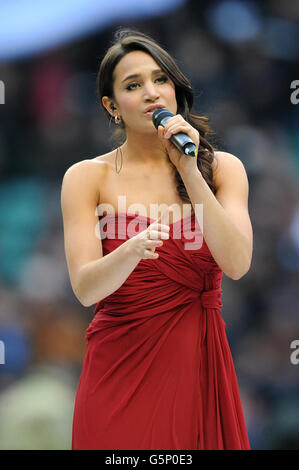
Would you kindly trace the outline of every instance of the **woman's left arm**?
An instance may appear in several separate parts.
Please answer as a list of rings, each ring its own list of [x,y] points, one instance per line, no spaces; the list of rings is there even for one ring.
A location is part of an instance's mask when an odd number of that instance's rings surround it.
[[[192,172],[181,169],[180,174],[194,209],[196,204],[203,204],[202,216],[204,221],[198,220],[206,243],[217,264],[227,276],[235,280],[239,279],[247,273],[251,265],[253,246],[253,232],[248,210],[248,201],[249,187],[246,171],[241,160],[229,153],[223,152],[216,152],[218,164],[215,181],[217,189],[215,196],[198,169]],[[192,158],[185,155],[184,158]]]

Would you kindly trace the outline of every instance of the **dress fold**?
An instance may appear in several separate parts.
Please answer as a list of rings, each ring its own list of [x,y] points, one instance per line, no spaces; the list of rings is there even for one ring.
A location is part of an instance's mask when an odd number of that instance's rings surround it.
[[[96,304],[93,319],[85,332],[86,349],[75,401],[72,445],[72,449],[155,450],[197,450],[200,439],[200,450],[250,449],[234,365],[225,330],[225,323],[221,315],[221,285],[223,273],[213,258],[200,231],[196,218],[192,214],[186,231],[187,218],[170,225],[170,238],[155,250],[161,255],[155,260],[141,260],[120,288]],[[104,256],[115,249],[133,234],[146,228],[152,219],[127,213],[105,215],[100,221],[100,226]]]

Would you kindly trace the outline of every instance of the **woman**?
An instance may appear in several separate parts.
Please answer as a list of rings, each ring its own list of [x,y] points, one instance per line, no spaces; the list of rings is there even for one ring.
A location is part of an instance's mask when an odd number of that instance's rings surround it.
[[[234,280],[240,279],[250,268],[252,253],[252,229],[247,207],[248,195],[248,181],[242,161],[231,154],[214,150],[206,138],[209,128],[206,118],[191,114],[193,95],[191,85],[167,52],[148,36],[133,30],[120,29],[102,61],[98,76],[99,98],[109,118],[114,118],[123,135],[122,143],[117,149],[96,158],[79,162],[70,167],[64,175],[61,199],[64,227],[66,257],[73,291],[84,307],[96,304],[94,318],[86,332],[87,347],[76,397],[73,425],[73,449],[183,449],[250,449],[234,367],[221,313],[221,281],[223,272]],[[183,155],[170,140],[171,134],[185,132],[198,147],[197,158]],[[174,113],[164,127],[156,128],[151,120],[154,107],[163,107]],[[107,215],[100,219],[101,237],[95,229],[103,212]],[[184,217],[186,205],[191,211]]]

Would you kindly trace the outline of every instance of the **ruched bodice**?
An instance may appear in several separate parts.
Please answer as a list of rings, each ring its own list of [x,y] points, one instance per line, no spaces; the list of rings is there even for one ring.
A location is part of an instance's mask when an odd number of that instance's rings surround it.
[[[201,449],[248,449],[249,445],[234,367],[225,331],[225,323],[221,315],[221,291],[222,271],[215,261],[205,241],[194,214],[170,225],[169,239],[165,240],[163,246],[156,249],[160,256],[156,259],[142,259],[119,289],[96,304],[94,317],[86,331],[87,346],[76,400],[73,429],[73,449],[197,449],[199,439]],[[154,220],[140,215],[124,213],[106,215],[100,219],[99,230],[102,242],[104,256],[147,227]]]

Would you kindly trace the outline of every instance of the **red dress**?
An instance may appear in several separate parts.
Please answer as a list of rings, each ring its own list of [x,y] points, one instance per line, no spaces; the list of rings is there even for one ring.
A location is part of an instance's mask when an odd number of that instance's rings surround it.
[[[200,439],[200,450],[238,449],[243,450],[250,449],[234,366],[225,331],[225,323],[221,316],[221,289],[222,273],[205,242],[194,214],[170,225],[170,238],[155,250],[160,254],[158,260],[142,259],[119,289],[112,294],[96,304],[94,317],[86,331],[87,344],[74,408],[72,449],[135,450],[197,450]],[[108,254],[130,237],[144,229],[155,220],[139,215],[124,213],[106,215],[100,221],[103,249],[103,255]]]

